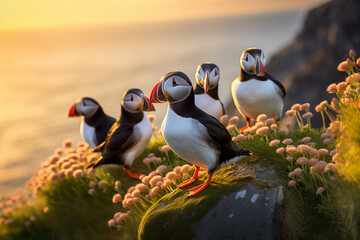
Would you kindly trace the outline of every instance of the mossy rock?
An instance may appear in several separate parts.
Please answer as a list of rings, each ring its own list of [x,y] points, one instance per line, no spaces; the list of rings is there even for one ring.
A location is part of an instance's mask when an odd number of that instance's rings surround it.
[[[279,218],[279,207],[282,201],[282,188],[276,178],[275,172],[270,168],[256,164],[240,163],[231,166],[216,173],[210,186],[202,192],[195,196],[187,197],[187,193],[186,189],[179,189],[163,197],[147,211],[142,220],[139,229],[138,235],[140,240],[157,239],[271,239],[276,239],[280,228]],[[188,188],[190,188],[199,183],[199,180]]]

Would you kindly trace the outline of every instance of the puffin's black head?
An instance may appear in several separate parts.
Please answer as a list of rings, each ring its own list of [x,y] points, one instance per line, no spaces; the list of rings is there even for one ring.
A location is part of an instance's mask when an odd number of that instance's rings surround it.
[[[261,76],[265,76],[265,71],[264,67],[266,63],[266,59],[264,54],[262,50],[258,48],[249,48],[244,51],[243,52],[240,58],[240,64],[242,69],[247,73],[253,75]]]
[[[69,112],[68,116],[71,117],[76,117],[80,116],[89,117],[93,116],[97,111],[99,109],[101,109],[101,107],[98,103],[98,102],[91,98],[87,97],[83,97],[81,98],[80,98],[73,104],[69,110]]]
[[[136,113],[144,111],[154,111],[155,109],[153,105],[150,101],[144,94],[141,90],[136,88],[132,88],[132,89],[127,90],[124,94],[122,98],[121,105],[125,110],[132,113]]]
[[[174,103],[182,101],[188,97],[192,91],[192,84],[190,80],[186,74],[182,72],[171,72],[162,76],[161,80],[153,89],[151,93],[150,100],[152,102],[158,103],[162,103],[167,101],[171,103]]]
[[[218,84],[220,77],[219,73],[220,73],[219,69],[216,64],[211,63],[207,62],[199,65],[196,71],[195,77],[196,79],[197,84],[203,88],[204,89],[204,93],[207,93],[207,91],[212,89],[215,88]]]

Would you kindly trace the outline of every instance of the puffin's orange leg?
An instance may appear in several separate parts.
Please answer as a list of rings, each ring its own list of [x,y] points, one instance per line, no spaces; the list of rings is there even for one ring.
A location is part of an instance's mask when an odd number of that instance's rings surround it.
[[[197,194],[203,190],[210,184],[211,180],[213,174],[209,174],[208,177],[208,178],[205,183],[202,184],[194,188],[188,190],[189,192],[188,197],[191,196],[193,196]]]
[[[128,169],[124,167],[125,168],[123,168],[125,172],[126,172],[129,177],[139,180],[141,175],[145,175],[142,173],[134,173],[132,172]]]
[[[244,127],[240,129],[240,131],[244,131],[245,129],[250,128],[251,124],[251,119],[250,118],[246,118],[247,125]]]
[[[194,174],[192,178],[178,185],[177,187],[182,188],[191,184],[195,182],[198,177],[198,173],[200,168],[201,167],[195,166],[196,168]]]

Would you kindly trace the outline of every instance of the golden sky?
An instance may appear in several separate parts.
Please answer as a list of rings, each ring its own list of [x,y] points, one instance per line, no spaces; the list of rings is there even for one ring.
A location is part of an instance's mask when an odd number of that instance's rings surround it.
[[[104,25],[133,22],[158,21],[176,19],[210,17],[260,12],[267,12],[300,9],[308,9],[328,0],[223,0],[0,0],[0,30],[9,30],[54,27]]]

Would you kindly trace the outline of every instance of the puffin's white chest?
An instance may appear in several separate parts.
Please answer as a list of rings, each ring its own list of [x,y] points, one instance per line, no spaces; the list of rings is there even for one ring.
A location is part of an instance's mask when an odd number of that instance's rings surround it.
[[[83,140],[87,142],[91,148],[95,148],[98,145],[97,142],[95,130],[95,128],[91,126],[89,126],[85,121],[83,116],[81,119],[80,129],[80,133],[83,139]]]
[[[234,102],[236,106],[240,113],[255,120],[257,116],[261,114],[265,114],[269,117],[274,117],[272,118],[278,119],[281,117],[283,109],[283,100],[279,93],[278,87],[275,83],[270,80],[264,81],[254,80],[250,80],[242,82],[236,79],[232,82],[232,94]]]
[[[207,94],[196,94],[195,97],[195,102],[196,106],[205,112],[214,117],[218,119],[223,115],[223,109],[220,101],[214,99]]]
[[[131,167],[132,164],[135,159],[144,151],[147,146],[150,139],[153,131],[151,123],[145,114],[141,122],[137,123],[134,127],[133,135],[136,136],[137,141],[135,145],[131,148],[124,154],[124,158],[125,166]]]
[[[162,123],[161,129],[165,140],[172,150],[184,160],[197,166],[209,169],[215,169],[217,160],[217,153],[215,149],[210,146],[208,142],[206,142],[207,134],[208,136],[207,130],[200,122],[194,119],[190,118],[184,118],[178,115],[169,107],[166,115]]]

